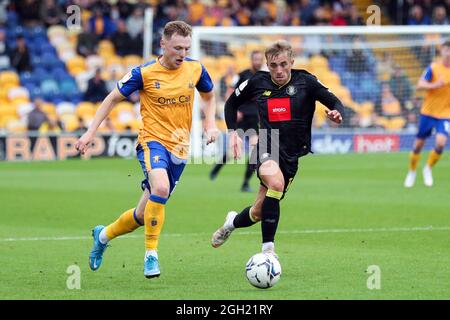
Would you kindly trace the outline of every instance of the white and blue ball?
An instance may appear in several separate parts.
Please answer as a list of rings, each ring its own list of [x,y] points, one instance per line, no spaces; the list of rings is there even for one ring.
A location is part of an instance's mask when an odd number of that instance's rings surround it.
[[[255,287],[264,289],[269,288],[273,286],[279,281],[281,274],[281,266],[277,258],[273,254],[261,253],[257,253],[250,258],[246,265],[246,275],[249,282]]]

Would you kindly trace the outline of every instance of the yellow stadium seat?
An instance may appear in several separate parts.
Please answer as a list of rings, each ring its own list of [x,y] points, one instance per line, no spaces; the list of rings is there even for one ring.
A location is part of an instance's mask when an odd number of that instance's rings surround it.
[[[115,52],[114,46],[111,41],[107,40],[101,40],[98,45],[98,53],[100,56],[109,55],[114,55],[115,53]]]
[[[65,37],[66,35],[66,28],[60,25],[53,25],[49,27],[47,31],[47,35],[50,40],[59,37]]]
[[[41,107],[43,112],[44,112],[48,115],[55,115],[57,114],[55,105],[53,103],[45,102],[41,105]]]
[[[90,102],[80,102],[77,107],[76,110],[76,112],[77,116],[82,117],[92,117],[94,116],[96,112],[96,108],[94,104]]]
[[[19,77],[16,72],[12,71],[5,71],[0,73],[0,86],[19,86],[20,82]]]
[[[26,122],[22,120],[11,120],[6,123],[5,128],[8,132],[15,133],[23,133],[27,131],[27,129]]]
[[[10,89],[8,93],[8,98],[11,100],[20,99],[24,99],[28,100],[29,98],[29,93],[27,89],[23,87],[17,87]]]
[[[9,100],[8,95],[9,89],[5,88],[7,87],[0,86],[0,102],[7,101]],[[1,103],[0,105],[1,107]]]
[[[104,62],[105,66],[118,65],[123,65],[124,59],[119,56],[115,55],[111,56],[104,58]]]
[[[135,67],[141,65],[143,62],[143,58],[137,55],[128,55],[123,58],[123,63],[125,67]]]
[[[10,103],[8,103],[0,106],[0,116],[9,116],[9,115],[13,116],[17,116],[16,109],[16,107]]]
[[[78,55],[70,59],[66,62],[67,68],[70,73],[75,75],[80,73],[81,72],[86,70],[86,66],[85,59],[81,56]]]
[[[0,113],[0,128],[5,128],[10,121],[15,121],[20,119],[16,116],[9,115],[3,116]]]

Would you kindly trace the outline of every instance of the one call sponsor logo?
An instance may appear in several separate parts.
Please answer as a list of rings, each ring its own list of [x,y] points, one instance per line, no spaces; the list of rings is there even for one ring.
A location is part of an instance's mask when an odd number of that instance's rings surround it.
[[[267,104],[268,102],[268,113],[269,121],[271,122],[275,122],[291,120],[291,113],[290,98],[274,98],[272,99],[268,99]]]
[[[388,152],[399,151],[400,143],[400,137],[397,135],[374,135],[365,134],[361,135],[354,135],[354,151],[359,153],[372,152]]]

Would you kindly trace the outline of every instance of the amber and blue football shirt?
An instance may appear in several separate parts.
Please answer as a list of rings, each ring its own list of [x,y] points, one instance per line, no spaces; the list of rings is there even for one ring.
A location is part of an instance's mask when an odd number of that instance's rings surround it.
[[[155,60],[133,69],[120,80],[117,85],[118,89],[123,96],[128,97],[135,91],[139,89],[140,101],[140,108],[143,124],[139,132],[138,143],[143,144],[153,140],[162,144],[169,152],[182,159],[187,159],[188,155],[194,96],[195,87],[199,92],[209,92],[213,90],[213,84],[207,71],[199,61],[186,58],[178,69],[168,69],[160,64],[159,58]]]

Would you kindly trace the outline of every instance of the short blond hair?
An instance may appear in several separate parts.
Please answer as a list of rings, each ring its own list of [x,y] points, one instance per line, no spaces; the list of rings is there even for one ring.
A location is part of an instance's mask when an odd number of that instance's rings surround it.
[[[268,61],[270,58],[278,56],[281,52],[286,52],[288,56],[288,58],[293,58],[293,52],[292,47],[287,40],[279,40],[273,44],[265,50],[265,56]]]
[[[166,24],[163,31],[163,35],[165,39],[169,39],[173,36],[171,35],[177,34],[183,37],[187,37],[192,35],[192,28],[190,25],[183,21],[171,21]]]

